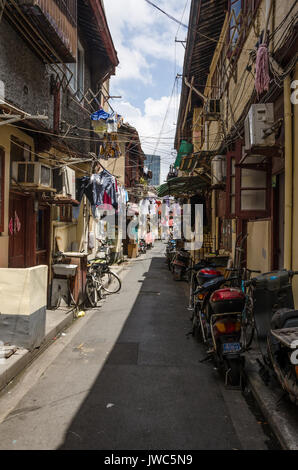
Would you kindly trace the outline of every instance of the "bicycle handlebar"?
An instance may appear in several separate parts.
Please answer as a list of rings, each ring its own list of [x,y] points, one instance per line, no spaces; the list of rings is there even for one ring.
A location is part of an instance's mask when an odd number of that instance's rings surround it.
[[[249,287],[247,286],[255,285],[256,283],[256,278],[253,278],[253,279],[246,281],[244,281],[244,287]],[[298,275],[298,271],[287,270],[288,273],[291,278],[296,275]],[[255,272],[254,270],[253,272]]]

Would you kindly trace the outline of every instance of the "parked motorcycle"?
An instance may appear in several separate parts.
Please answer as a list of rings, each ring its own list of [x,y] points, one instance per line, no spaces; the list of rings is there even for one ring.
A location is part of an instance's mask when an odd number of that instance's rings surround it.
[[[224,276],[219,273],[219,275],[215,275],[208,279],[205,274],[199,272],[198,279],[199,277],[198,286],[194,293],[194,306],[192,318],[192,329],[191,333],[200,341],[206,344],[210,335],[210,330],[207,318],[206,312],[209,301],[211,296],[213,292],[220,288],[226,280]],[[202,270],[206,271],[207,267]]]
[[[176,240],[170,239],[167,244],[166,250],[166,254],[167,262],[169,270],[173,269],[172,268],[172,262],[176,253]]]
[[[142,254],[146,254],[147,250],[147,246],[145,240],[141,239],[139,242],[139,252]]]
[[[189,269],[191,259],[190,257],[190,253],[187,251],[183,249],[179,249],[175,254],[171,264],[174,280],[183,280],[185,276],[188,272],[188,267]]]
[[[246,282],[245,286],[252,286],[252,294],[254,305],[254,316],[258,342],[262,353],[263,363],[260,372],[263,378],[269,381],[273,372],[282,387],[288,395],[293,403],[298,404],[298,310],[294,310],[294,304],[292,286],[292,282],[293,276],[298,274],[297,271],[280,270],[263,274]]]
[[[242,348],[240,340],[241,336],[241,319],[242,313],[245,303],[245,295],[241,289],[231,287],[227,287],[218,290],[213,293],[210,298],[208,313],[208,319],[212,336],[213,350],[213,354],[218,365],[225,372],[225,385],[240,386],[244,359],[241,354]]]
[[[193,314],[192,319],[193,321],[193,316],[197,314],[197,305],[201,303],[205,295],[200,294],[196,294],[197,288],[207,282],[218,277],[222,276],[221,272],[214,268],[210,267],[208,261],[202,260],[191,268],[188,269],[191,273],[190,283],[189,304],[189,310],[193,310]]]
[[[189,310],[193,310],[195,316],[196,312],[196,305],[201,303],[204,297],[202,294],[195,294],[197,288],[207,282],[218,277],[222,276],[222,272],[218,268],[226,268],[229,258],[228,256],[218,256],[214,257],[208,257],[199,261],[199,262],[189,269],[191,273],[190,285],[189,296]],[[193,316],[191,319],[193,320]]]
[[[210,346],[208,353],[212,355],[218,368],[224,372],[226,386],[237,387],[241,386],[241,380],[244,361],[240,339],[241,337],[241,319],[242,313],[245,303],[245,295],[241,289],[233,287],[221,287],[238,279],[233,277],[226,279],[222,276],[220,276],[202,284],[197,290],[197,295],[202,297],[202,303],[198,310],[197,319],[203,341]]]

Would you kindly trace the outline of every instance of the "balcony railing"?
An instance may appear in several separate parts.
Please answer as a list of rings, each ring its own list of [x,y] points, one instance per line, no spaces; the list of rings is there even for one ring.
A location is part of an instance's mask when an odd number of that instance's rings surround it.
[[[44,60],[47,62],[66,63],[76,61],[77,45],[77,0],[8,0],[8,13],[13,23],[17,23],[19,29],[35,50],[39,46],[38,54],[42,49],[45,55]],[[48,42],[48,47],[44,47],[44,42]],[[24,27],[22,31],[22,24]]]

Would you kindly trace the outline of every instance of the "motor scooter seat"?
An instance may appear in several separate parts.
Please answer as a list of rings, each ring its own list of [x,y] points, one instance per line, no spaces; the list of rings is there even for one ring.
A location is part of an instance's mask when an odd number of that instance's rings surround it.
[[[272,330],[285,328],[298,327],[298,310],[291,309],[287,308],[283,308],[278,310],[277,310],[272,317],[271,322],[271,328]]]
[[[204,283],[203,285],[199,286],[195,294],[200,293],[206,293],[214,291],[212,290],[217,290],[226,280],[224,276],[219,276],[216,278],[211,280]]]

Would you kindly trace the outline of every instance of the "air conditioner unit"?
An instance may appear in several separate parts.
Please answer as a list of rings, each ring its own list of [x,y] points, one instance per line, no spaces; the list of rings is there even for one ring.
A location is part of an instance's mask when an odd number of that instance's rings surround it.
[[[214,186],[221,185],[225,184],[226,180],[226,157],[223,155],[216,155],[211,161],[211,185]]]
[[[52,188],[52,169],[51,167],[40,162],[33,162],[25,161],[27,162],[20,161],[22,162],[12,162],[12,176],[15,181],[22,184],[27,185],[35,185]]]
[[[251,150],[255,146],[263,147],[271,146],[275,145],[275,133],[266,134],[265,131],[269,130],[273,126],[274,122],[274,107],[273,103],[265,103],[263,104],[253,104],[251,107],[245,120],[245,150]]]
[[[206,109],[205,118],[207,121],[218,120],[220,116],[221,112],[221,100],[217,99],[209,99],[206,104]]]
[[[76,200],[76,184],[75,171],[70,168],[66,166],[67,167],[57,168],[53,170],[53,183],[54,187],[57,191],[57,195],[58,194],[65,196],[70,196],[72,200]]]

